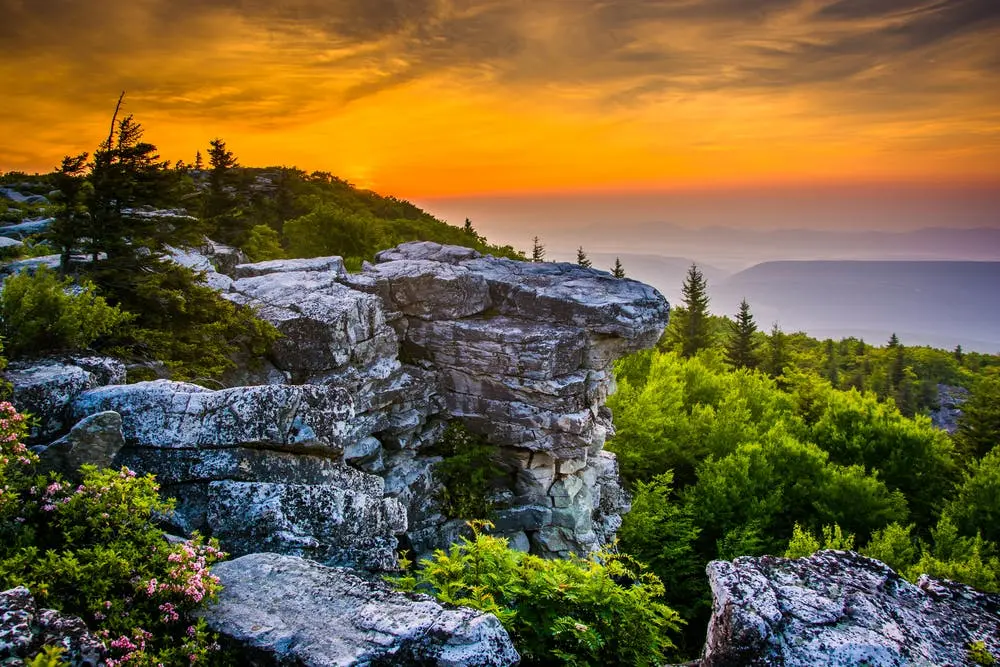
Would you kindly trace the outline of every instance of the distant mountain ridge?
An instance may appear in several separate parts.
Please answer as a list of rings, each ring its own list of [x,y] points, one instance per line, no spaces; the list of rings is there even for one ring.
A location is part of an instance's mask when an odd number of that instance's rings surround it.
[[[716,312],[732,312],[741,298],[746,297],[761,323],[779,322],[786,331],[803,330],[820,337],[862,336],[880,342],[895,331],[906,343],[931,345],[948,348],[960,344],[966,349],[996,353],[1000,348],[1000,262],[918,261],[773,261],[759,264],[730,276],[712,288],[713,308]]]

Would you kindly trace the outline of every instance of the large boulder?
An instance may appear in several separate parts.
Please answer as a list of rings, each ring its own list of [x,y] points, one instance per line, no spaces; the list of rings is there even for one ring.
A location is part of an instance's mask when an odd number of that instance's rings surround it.
[[[772,666],[796,667],[866,665],[873,667],[896,667],[900,665],[971,665],[968,652],[970,643],[983,642],[991,653],[1000,656],[1000,595],[983,594],[967,586],[922,577],[916,586],[906,581],[884,563],[851,552],[824,551],[807,558],[741,557],[732,562],[714,561],[706,567],[714,600],[701,667]]]
[[[80,618],[45,609],[37,609],[34,599],[27,588],[20,587],[0,592],[0,665],[24,665],[24,660],[38,654],[45,646],[62,647],[64,651],[60,658],[60,664],[67,664],[73,667],[97,667],[102,664],[106,653],[101,642],[94,637]]]
[[[397,593],[380,581],[367,580],[341,568],[325,567],[300,558],[271,554],[254,554],[215,565],[212,570],[224,586],[217,603],[202,613],[209,626],[240,651],[243,664],[323,666],[380,665],[500,666],[517,664],[519,657],[506,632],[494,616],[464,608],[447,609],[427,596]]]
[[[616,279],[607,273],[570,264],[530,263],[484,256],[472,250],[416,241],[377,254],[375,266],[368,266],[362,275],[390,312],[401,313],[404,322],[395,324],[402,340],[402,353],[407,360],[435,372],[446,412],[498,448],[498,457],[511,474],[512,485],[498,508],[503,511],[542,506],[550,511],[540,524],[527,529],[505,520],[502,532],[513,540],[529,540],[536,552],[556,556],[587,552],[612,537],[629,502],[616,483],[617,470],[612,456],[598,457],[613,426],[603,402],[615,388],[611,365],[619,357],[657,342],[668,322],[669,305],[655,289],[636,281]],[[431,514],[423,520],[411,521],[410,541],[436,533]],[[418,495],[408,509],[416,515],[425,500]]]

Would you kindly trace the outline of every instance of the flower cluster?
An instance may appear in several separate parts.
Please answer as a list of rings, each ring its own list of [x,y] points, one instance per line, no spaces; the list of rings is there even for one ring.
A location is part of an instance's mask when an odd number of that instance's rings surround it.
[[[210,564],[223,558],[227,555],[211,544],[197,544],[189,541],[180,544],[168,556],[166,560],[173,565],[167,574],[168,580],[160,584],[153,578],[147,584],[147,591],[155,590],[181,594],[187,602],[196,604],[219,589],[219,579],[207,570]]]

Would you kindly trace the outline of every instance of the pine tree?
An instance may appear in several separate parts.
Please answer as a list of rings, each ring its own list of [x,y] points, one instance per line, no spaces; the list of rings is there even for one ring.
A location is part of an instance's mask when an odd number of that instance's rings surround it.
[[[772,327],[768,342],[768,351],[766,365],[766,370],[769,375],[776,378],[782,375],[789,361],[787,346],[787,336],[780,328],[776,321]]]
[[[987,376],[979,380],[972,390],[970,397],[962,406],[962,415],[959,419],[956,440],[963,453],[968,457],[979,458],[984,456],[1000,443],[1000,378]]]
[[[906,367],[905,362],[905,348],[899,341],[897,336],[894,332],[891,336],[887,346],[891,353],[889,377],[891,390],[896,390],[904,380]]]
[[[96,263],[101,253],[105,253],[110,264],[132,264],[143,252],[140,247],[159,255],[169,234],[176,240],[183,230],[166,228],[153,218],[134,214],[134,207],[141,205],[158,205],[166,197],[166,163],[160,161],[156,146],[142,141],[143,130],[140,124],[130,115],[112,124],[112,131],[108,138],[94,154],[90,166],[90,181],[93,187],[87,192],[86,203],[90,216],[85,235],[89,238],[88,250]]]
[[[202,171],[204,167],[203,157],[199,149],[196,153],[194,164],[194,169],[197,171]]]
[[[477,235],[473,227],[471,219],[467,217],[465,220],[463,230],[468,235],[472,236]]]
[[[623,279],[627,276],[620,260],[620,258],[616,257],[615,263],[611,270],[612,276],[619,279]]]
[[[544,246],[540,242],[539,237],[535,236],[533,239],[533,246],[531,260],[533,262],[544,262],[545,252]]]
[[[58,208],[53,221],[46,235],[47,240],[54,244],[60,253],[60,271],[65,274],[69,267],[72,252],[80,242],[82,229],[87,225],[88,215],[82,199],[85,181],[84,173],[86,169],[88,154],[83,153],[76,156],[65,156],[54,176],[54,184],[58,194],[57,198]]]
[[[236,200],[233,192],[234,170],[239,166],[236,157],[227,148],[224,140],[217,138],[210,142],[209,155],[209,170],[208,189],[202,212],[203,218],[215,228],[214,238],[227,243],[235,243],[241,233],[234,211]]]
[[[759,362],[757,352],[758,343],[755,339],[757,327],[745,297],[741,302],[736,319],[730,322],[731,334],[726,346],[725,355],[726,361],[737,368],[756,368]]]
[[[579,246],[577,253],[577,264],[582,267],[587,268],[592,268],[592,263],[589,259],[584,251],[582,246]]]
[[[694,356],[698,351],[708,348],[712,342],[709,330],[708,309],[709,298],[707,288],[707,282],[696,264],[692,264],[688,272],[682,287],[682,299],[685,311],[683,325],[681,329],[682,356],[687,357]]]
[[[960,365],[962,364],[964,357],[963,347],[959,344],[954,348],[953,355],[957,363]]]
[[[833,387],[839,387],[839,367],[838,356],[834,341],[831,339],[826,339],[824,343],[826,362],[826,377]]]

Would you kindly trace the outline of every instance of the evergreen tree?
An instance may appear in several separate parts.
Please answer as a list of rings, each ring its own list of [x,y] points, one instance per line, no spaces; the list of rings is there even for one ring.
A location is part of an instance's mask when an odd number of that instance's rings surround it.
[[[533,262],[544,262],[545,252],[544,246],[540,242],[539,237],[535,236],[533,239],[533,246],[531,260]]]
[[[682,286],[682,299],[685,310],[683,326],[680,331],[682,347],[682,355],[687,358],[695,355],[698,351],[708,348],[711,344],[711,337],[709,329],[708,310],[709,298],[707,288],[707,282],[696,264],[692,264]]]
[[[824,345],[826,360],[826,379],[835,387],[839,387],[839,367],[838,356],[834,341],[831,339],[826,339]]]
[[[199,149],[196,153],[194,165],[194,169],[197,171],[202,171],[204,168],[204,164],[202,155]]]
[[[619,279],[624,279],[626,275],[625,271],[621,262],[620,263],[620,258],[616,257],[615,263],[611,270],[612,276]]]
[[[780,328],[776,321],[772,327],[768,342],[768,347],[766,365],[766,370],[769,375],[776,378],[782,375],[789,362],[787,336]]]
[[[758,343],[755,338],[757,327],[748,303],[745,298],[741,301],[736,320],[730,322],[731,334],[727,343],[725,353],[726,361],[737,368],[756,368],[759,362],[757,352]]]
[[[239,222],[234,214],[236,199],[233,186],[234,184],[235,168],[239,166],[234,154],[228,150],[223,139],[216,138],[210,142],[209,154],[209,186],[202,212],[203,218],[211,223],[215,230],[214,237],[224,242],[235,243],[241,234]]]
[[[953,355],[957,363],[960,365],[962,364],[964,357],[964,353],[961,345],[959,343],[954,350]]]
[[[68,270],[72,252],[79,243],[82,231],[87,224],[88,216],[83,200],[83,196],[88,153],[83,153],[76,156],[65,156],[54,176],[54,184],[58,194],[55,199],[59,205],[45,238],[60,251],[60,271],[65,274]]]
[[[473,227],[471,219],[467,217],[465,220],[463,229],[465,233],[475,237],[476,233]]]
[[[899,341],[897,336],[894,332],[891,336],[887,346],[891,353],[889,376],[890,385],[892,390],[896,390],[904,380],[906,367],[905,360],[905,348]]]
[[[963,404],[956,439],[964,455],[975,458],[981,458],[991,451],[1000,441],[1000,378],[995,376],[981,379],[974,387],[969,399]]]
[[[175,242],[183,235],[184,230],[174,228],[168,229],[154,218],[137,214],[135,206],[162,204],[167,193],[166,163],[160,161],[155,146],[142,140],[143,128],[131,115],[113,124],[113,129],[106,142],[94,153],[90,168],[90,180],[93,187],[87,191],[86,204],[90,214],[85,236],[89,237],[88,250],[96,263],[101,253],[105,253],[109,264],[127,267],[144,257],[152,256],[139,249],[149,250],[152,255],[160,254],[169,234]]]
[[[579,246],[577,253],[577,264],[582,267],[587,268],[592,268],[592,263],[589,259],[584,251],[582,246]]]

